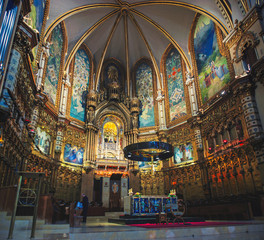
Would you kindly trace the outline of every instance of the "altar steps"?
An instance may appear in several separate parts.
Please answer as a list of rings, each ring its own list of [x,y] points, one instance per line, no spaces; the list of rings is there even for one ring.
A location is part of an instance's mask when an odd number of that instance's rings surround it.
[[[156,223],[156,216],[152,216],[146,215],[140,216],[122,215],[120,215],[119,218],[108,218],[108,222],[111,223],[122,224],[126,225],[135,224],[139,224]],[[205,220],[204,218],[200,217],[183,217],[184,221],[187,222],[204,222]]]

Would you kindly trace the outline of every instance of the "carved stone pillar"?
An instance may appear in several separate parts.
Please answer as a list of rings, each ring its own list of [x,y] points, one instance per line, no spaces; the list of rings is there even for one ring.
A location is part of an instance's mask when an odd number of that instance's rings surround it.
[[[94,126],[90,124],[89,123],[86,127],[86,147],[85,145],[86,153],[84,163],[84,167],[93,168],[95,167],[96,155],[96,144],[95,140],[97,139],[96,134],[97,136],[98,129]]]
[[[85,150],[86,148],[86,153],[84,161],[84,167],[87,168],[93,168],[95,167],[96,155],[96,142],[98,130],[98,128],[94,126],[95,111],[97,104],[97,98],[98,98],[97,94],[94,90],[90,90],[88,94],[87,95],[86,118],[86,145]]]
[[[135,143],[137,142],[138,134],[138,126],[139,128],[138,122],[138,118],[140,110],[139,106],[140,104],[139,98],[133,97],[130,103],[131,121],[131,129],[129,139],[129,144]]]
[[[186,72],[186,84],[188,88],[190,100],[191,109],[193,117],[197,115],[198,107],[197,99],[196,94],[195,88],[194,77],[191,76],[189,72]]]
[[[62,117],[65,117],[66,115],[67,104],[68,94],[68,90],[71,85],[69,79],[68,75],[66,74],[65,74],[62,80],[61,96],[60,105],[59,115]]]
[[[249,88],[254,87],[249,85],[245,86],[243,86],[247,88],[242,90],[244,91],[241,91],[241,99],[242,107],[244,114],[247,130],[250,138],[259,139],[263,139],[263,129],[261,124],[259,115],[256,102],[255,99],[254,92]]]
[[[60,158],[62,146],[64,134],[64,130],[66,126],[63,119],[59,119],[58,123],[57,124],[57,131],[55,145],[55,154],[54,158],[58,161],[60,160]]]
[[[39,108],[40,107],[36,106],[33,111],[31,119],[31,128],[34,132],[35,131],[39,117]]]
[[[41,89],[44,83],[43,82],[43,77],[45,64],[46,58],[48,58],[50,55],[49,51],[50,43],[48,42],[44,44],[43,44],[39,62],[38,67],[37,78],[36,83],[38,91],[39,90]]]
[[[249,137],[256,154],[256,158],[257,158],[259,164],[264,165],[264,145],[263,142],[264,137],[263,128],[261,123],[259,114],[255,98],[255,87],[254,83],[248,81],[243,84],[239,84],[239,92],[240,94],[242,107],[245,119],[246,127]],[[263,171],[262,182],[264,188],[264,166],[263,167]]]
[[[166,129],[166,125],[165,110],[165,100],[164,95],[163,95],[161,90],[158,90],[157,92],[157,96],[159,96],[155,99],[158,101],[158,109],[159,117],[159,121],[160,127],[159,125],[160,130],[162,130]]]

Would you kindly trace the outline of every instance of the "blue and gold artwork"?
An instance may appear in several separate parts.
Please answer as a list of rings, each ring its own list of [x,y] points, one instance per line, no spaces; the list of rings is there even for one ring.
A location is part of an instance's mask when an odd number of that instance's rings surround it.
[[[41,152],[45,154],[49,154],[50,153],[51,141],[51,136],[40,128],[41,127],[37,127],[36,132],[36,133],[34,141],[35,145],[38,147]]]
[[[78,148],[77,146],[73,146],[70,144],[66,144],[64,150],[64,161],[71,163],[78,164],[83,164],[84,149],[82,148]]]
[[[21,57],[21,55],[17,50],[13,49],[12,50],[10,56],[9,64],[6,77],[5,83],[2,95],[3,97],[4,98],[0,98],[0,106],[4,107],[5,108],[12,107],[10,106],[12,102],[13,101],[9,101],[6,99],[10,99],[10,95],[9,92],[10,92],[14,93],[16,84],[17,84],[17,80],[19,73],[19,65]]]
[[[139,99],[141,103],[141,109],[142,109],[139,115],[139,127],[148,127],[155,126],[154,108],[153,87],[153,81],[152,70],[150,66],[145,63],[143,63],[137,68],[136,73],[136,92]]]
[[[62,53],[63,41],[63,37],[61,25],[60,24],[56,26],[52,32],[51,40],[51,44],[49,49],[50,55],[47,62],[46,74],[45,78],[44,89],[45,94],[47,95],[50,102],[54,105],[56,104],[56,98],[58,83]]]
[[[215,27],[214,23],[206,16],[201,15],[198,20],[196,26],[194,34],[194,48],[197,65],[198,72],[199,82],[201,93],[202,102],[204,103],[212,97],[226,85],[230,80],[230,74],[227,65],[227,61],[225,57],[220,53],[217,38]]]
[[[183,78],[181,66],[181,58],[179,53],[174,47],[169,53],[166,60],[166,70],[169,101],[170,111],[170,121],[173,121],[178,119],[188,114],[187,113],[185,98],[183,80]]]
[[[141,210],[141,215],[143,213],[144,214],[145,213],[149,213],[149,199],[147,198],[140,198]]]
[[[77,119],[81,121],[85,121],[85,108],[87,91],[89,83],[90,69],[90,63],[89,58],[85,51],[83,49],[79,49],[76,54],[75,57],[74,71],[73,82],[72,94],[71,101],[70,116]]]
[[[134,198],[133,210],[134,214],[139,214],[140,213],[139,202],[139,198]]]
[[[192,143],[188,143],[184,145],[181,145],[174,147],[174,163],[176,164],[181,163],[187,161],[193,160],[193,148]]]

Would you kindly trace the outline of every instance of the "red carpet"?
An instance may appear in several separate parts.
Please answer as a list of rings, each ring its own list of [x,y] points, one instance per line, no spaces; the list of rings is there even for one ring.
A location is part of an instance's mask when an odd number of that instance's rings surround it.
[[[129,226],[139,227],[146,228],[161,228],[180,227],[204,227],[219,226],[223,226],[230,225],[228,226],[237,225],[252,224],[249,222],[186,222],[185,224],[181,223],[180,224],[176,223],[172,223],[164,224],[163,223],[159,224],[129,224]]]

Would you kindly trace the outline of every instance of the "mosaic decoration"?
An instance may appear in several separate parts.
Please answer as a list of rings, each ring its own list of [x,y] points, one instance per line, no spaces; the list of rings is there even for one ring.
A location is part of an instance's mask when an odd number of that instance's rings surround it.
[[[10,96],[7,90],[8,89],[13,93],[14,93],[16,84],[17,84],[17,75],[19,72],[19,63],[21,58],[21,54],[16,50],[14,48],[11,52],[10,59],[7,72],[6,79],[3,91],[3,98],[0,99],[0,106],[7,108],[11,102],[7,100],[10,99]]]
[[[81,121],[85,121],[85,110],[87,90],[88,89],[90,72],[90,63],[89,58],[85,51],[83,49],[79,49],[76,54],[75,57],[74,72],[73,81],[72,94],[71,101],[70,116],[77,119]]]
[[[133,210],[134,214],[139,214],[140,213],[139,204],[139,198],[133,198],[134,203],[133,206]]]
[[[35,138],[34,140],[35,146],[37,146],[41,152],[48,155],[50,153],[51,141],[51,136],[40,128],[41,127],[37,127],[36,132]]]
[[[170,114],[170,121],[173,121],[182,117],[186,115],[187,115],[187,111],[186,106],[184,91],[183,79],[181,65],[181,58],[179,53],[174,47],[169,53],[166,60],[166,70],[167,78],[168,94],[169,98]]]
[[[29,24],[33,29],[37,29],[39,33],[40,34],[41,34],[43,22],[45,6],[46,0],[34,0],[32,5],[31,6],[31,11],[27,16],[25,19],[28,25]],[[34,60],[37,54],[37,45],[32,51],[34,58]],[[35,60],[31,63],[35,64]]]
[[[66,144],[64,150],[64,161],[71,163],[78,164],[82,165],[83,163],[84,149],[82,148],[78,148],[77,146],[73,146],[70,144]]]
[[[194,34],[194,48],[197,65],[199,81],[201,92],[202,102],[204,103],[212,97],[226,85],[230,80],[230,74],[227,65],[227,61],[225,57],[220,53],[217,38],[216,32],[214,24],[210,19],[205,16],[201,15],[198,20]]]
[[[141,209],[141,213],[145,214],[143,213],[149,213],[149,198],[140,198]]]
[[[182,145],[174,147],[174,163],[176,164],[181,163],[187,161],[193,160],[193,148],[192,143],[187,143],[186,145]]]
[[[145,63],[143,63],[137,68],[136,73],[136,92],[139,99],[141,103],[141,107],[142,111],[140,112],[139,119],[139,127],[148,127],[155,126],[154,107],[153,91],[152,70],[150,66]]]
[[[62,29],[60,24],[56,26],[52,32],[50,50],[49,48],[50,54],[50,55],[47,62],[46,73],[45,77],[44,90],[45,94],[47,95],[50,102],[54,105],[55,105],[56,101],[56,96],[58,84],[59,75],[61,58],[62,57],[63,39]]]
[[[104,87],[107,88],[108,88],[108,85],[114,82],[116,82],[120,85],[118,86],[122,86],[121,79],[122,79],[121,72],[118,65],[113,62],[111,62],[105,66],[104,71]]]

